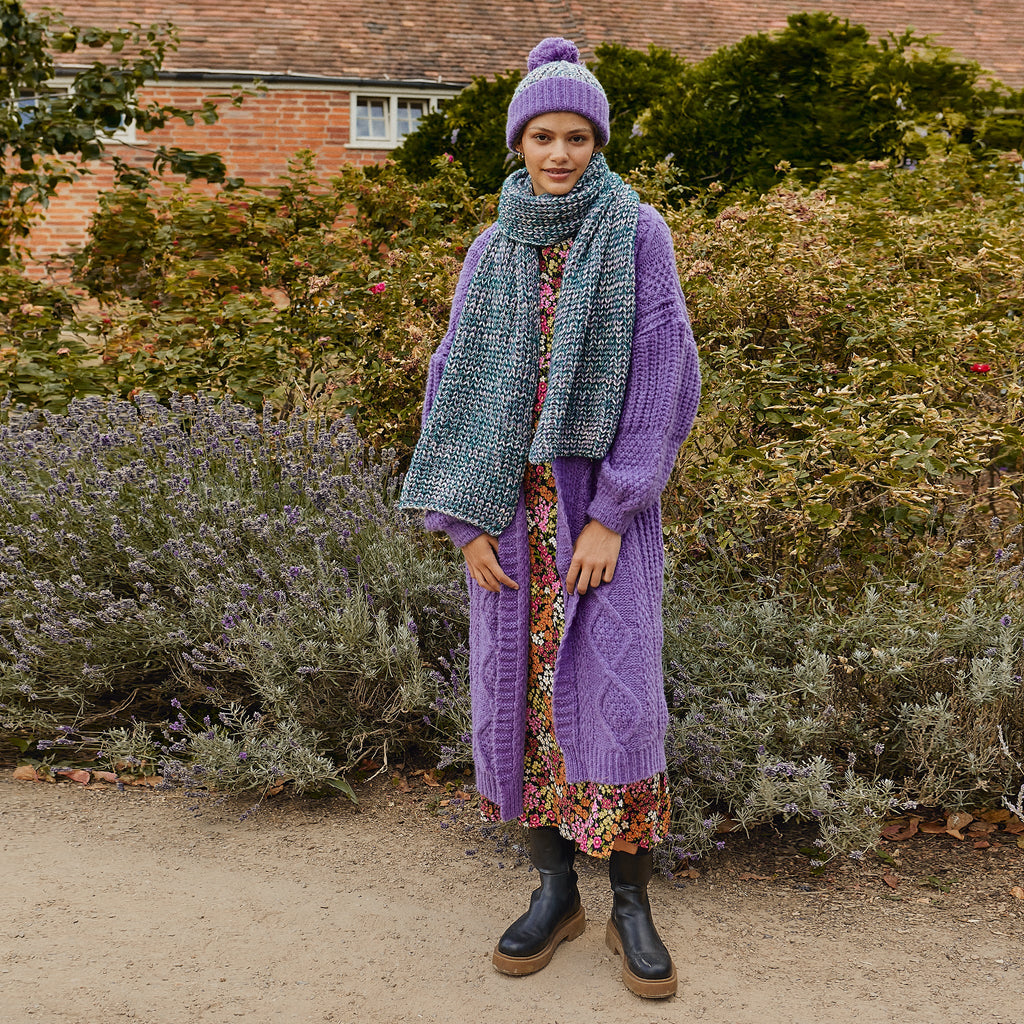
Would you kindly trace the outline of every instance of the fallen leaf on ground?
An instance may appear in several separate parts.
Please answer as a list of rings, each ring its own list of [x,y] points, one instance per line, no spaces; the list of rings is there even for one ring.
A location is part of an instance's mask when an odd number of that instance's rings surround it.
[[[771,876],[760,874],[745,872],[738,875],[738,879],[742,881],[755,880],[770,880]]]
[[[972,834],[986,835],[998,830],[998,825],[987,821],[974,821],[969,826],[967,831]]]
[[[994,823],[999,823],[1007,821],[1011,816],[1010,811],[1004,808],[1002,809],[990,809],[977,812],[975,817],[987,822]]]
[[[700,877],[700,871],[694,868],[690,868],[674,873],[675,878],[687,878],[694,880]]]
[[[90,780],[90,772],[82,769],[56,769],[55,774],[59,775],[71,781],[87,785]]]
[[[453,794],[453,798],[465,801],[471,800],[471,795],[460,789]]]
[[[727,833],[732,831],[738,827],[738,823],[735,819],[728,815],[723,815],[719,820],[716,828],[716,832],[721,833]]]
[[[911,816],[905,823],[901,822],[896,822],[889,825],[883,830],[882,834],[886,839],[898,841],[906,840],[917,834],[919,825],[922,820],[919,816]]]
[[[93,780],[99,782],[116,783],[118,779],[117,775],[111,772],[105,771],[95,771],[93,774]]]
[[[13,779],[20,781],[38,781],[40,777],[38,773],[34,767],[27,765],[23,765],[15,768],[13,772]]]
[[[973,821],[973,815],[967,812],[961,811],[955,811],[948,815],[946,823],[946,827],[945,831],[959,840],[965,839],[961,830]]]
[[[400,775],[397,774],[392,777],[394,783],[400,792],[405,793],[411,792],[411,787],[407,779]]]
[[[139,787],[154,787],[163,783],[163,777],[159,776],[146,776],[144,777],[121,777],[121,781],[129,785]]]
[[[1020,834],[1024,833],[1024,821],[1013,815],[1003,826],[1004,830],[1011,834]]]
[[[424,772],[423,777],[423,782],[427,785],[433,788],[437,788],[441,786],[441,784],[437,779],[433,771]]]
[[[978,850],[990,848],[992,844],[988,841],[983,839],[977,841],[973,843],[973,848]]]
[[[889,873],[885,873],[882,877],[883,881],[891,888],[895,890],[898,886],[900,881],[898,877]]]
[[[1010,894],[1017,899],[1024,900],[1024,888],[1019,886],[1015,886],[1010,888]]]
[[[922,821],[919,826],[919,831],[925,834],[944,834],[947,830],[947,826],[945,822],[926,821]]]

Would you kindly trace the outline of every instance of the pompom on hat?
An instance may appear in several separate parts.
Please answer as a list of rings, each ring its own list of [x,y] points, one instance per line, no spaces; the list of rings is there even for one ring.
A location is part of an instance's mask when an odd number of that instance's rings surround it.
[[[581,62],[578,49],[572,41],[561,37],[550,37],[541,41],[531,52],[528,59],[528,72],[518,85],[508,108],[506,138],[510,151],[514,149],[527,123],[533,118],[543,113],[567,111],[587,118],[596,129],[598,145],[604,146],[609,140],[609,106],[606,94],[597,79]]]

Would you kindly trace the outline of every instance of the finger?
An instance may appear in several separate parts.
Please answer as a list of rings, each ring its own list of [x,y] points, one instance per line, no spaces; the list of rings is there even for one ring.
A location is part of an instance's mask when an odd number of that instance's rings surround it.
[[[496,591],[498,587],[489,577],[485,570],[479,567],[474,567],[471,571],[471,575],[475,582],[482,588],[492,592]]]
[[[507,575],[501,567],[496,555],[492,554],[490,558],[486,559],[484,564],[487,571],[495,582],[495,590],[500,589],[498,584],[503,584],[515,590],[518,590],[518,584]],[[496,552],[497,541],[494,541],[494,549]]]
[[[519,588],[517,583],[513,580],[498,566],[496,575],[499,582],[514,590],[518,590]]]
[[[573,560],[570,565],[569,569],[566,576],[566,590],[571,596],[574,592],[580,569],[579,563]]]
[[[607,583],[613,581],[615,570],[615,564],[610,564],[605,567],[603,572],[601,575],[601,582]]]
[[[585,595],[592,584],[592,574],[589,566],[583,566],[577,581],[577,588],[580,595]]]
[[[483,574],[485,578],[488,589],[492,592],[498,592],[500,589],[499,577],[502,573],[500,567],[495,560],[486,562],[483,567]]]

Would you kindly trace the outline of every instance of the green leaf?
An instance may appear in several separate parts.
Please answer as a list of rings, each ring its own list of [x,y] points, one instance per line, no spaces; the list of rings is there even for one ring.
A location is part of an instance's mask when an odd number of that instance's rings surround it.
[[[359,803],[354,791],[348,782],[339,778],[329,778],[325,780],[327,785],[341,792],[346,796],[354,803]]]

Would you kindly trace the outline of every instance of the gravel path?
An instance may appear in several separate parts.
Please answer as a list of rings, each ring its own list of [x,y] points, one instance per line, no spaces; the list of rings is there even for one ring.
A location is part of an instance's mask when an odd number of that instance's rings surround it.
[[[948,894],[912,886],[890,894],[875,868],[851,866],[822,880],[780,866],[782,853],[753,845],[694,881],[652,884],[656,921],[678,963],[681,993],[665,1003],[639,1000],[620,985],[618,961],[603,945],[607,881],[601,865],[586,859],[580,881],[590,918],[585,936],[561,947],[546,971],[516,980],[493,972],[489,959],[497,935],[525,906],[532,878],[511,845],[516,833],[481,832],[472,814],[446,820],[430,791],[403,794],[385,781],[365,790],[360,811],[341,800],[272,802],[242,821],[243,803],[206,804],[197,815],[190,800],[175,794],[0,781],[0,1020],[8,1024],[112,1024],[124,1020],[160,1024],[219,1024],[243,1019],[261,1024],[455,1022],[510,1024],[638,1024],[703,1021],[719,1024],[937,1024],[960,1018],[979,1024],[1018,1024],[1024,1017],[1024,907],[1007,889],[1024,881],[1024,853],[1006,848]]]

